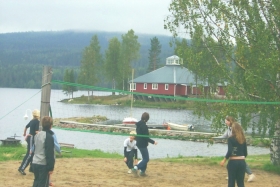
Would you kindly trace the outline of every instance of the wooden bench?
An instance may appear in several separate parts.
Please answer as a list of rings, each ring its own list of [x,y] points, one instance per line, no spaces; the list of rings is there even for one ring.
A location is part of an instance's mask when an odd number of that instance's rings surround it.
[[[63,143],[59,143],[60,147],[63,148],[63,147],[66,148],[74,148],[74,144]],[[71,153],[71,157],[72,155],[72,151],[66,150],[61,149],[61,152],[70,153]]]

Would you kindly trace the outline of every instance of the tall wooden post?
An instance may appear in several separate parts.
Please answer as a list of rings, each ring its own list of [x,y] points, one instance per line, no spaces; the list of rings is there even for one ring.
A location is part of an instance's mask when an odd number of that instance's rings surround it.
[[[52,72],[52,68],[47,66],[44,66],[43,69],[42,78],[41,95],[41,99],[40,116],[40,124],[39,129],[41,132],[42,128],[42,122],[41,122],[43,117],[45,116],[49,116],[50,103],[51,85]]]

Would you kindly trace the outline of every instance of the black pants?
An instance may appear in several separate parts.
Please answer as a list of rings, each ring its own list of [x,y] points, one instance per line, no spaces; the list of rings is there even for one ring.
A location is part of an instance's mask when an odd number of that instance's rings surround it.
[[[228,165],[227,163],[228,175],[228,187],[235,187],[235,181],[237,182],[237,186],[240,187],[244,187],[244,180],[246,167],[246,163],[245,160],[229,160]]]
[[[127,162],[126,160],[126,164],[130,170],[131,169],[134,167],[133,163],[134,151],[133,150],[126,153]]]
[[[34,178],[33,187],[49,187],[49,171],[48,173],[46,165],[44,165],[32,164],[32,166],[34,174]]]
[[[30,149],[34,142],[33,136],[28,136],[26,140],[27,144],[27,151],[25,156],[19,168],[19,170],[20,168],[23,172],[27,166],[28,168],[28,166],[32,161],[32,160],[34,153],[30,154]]]

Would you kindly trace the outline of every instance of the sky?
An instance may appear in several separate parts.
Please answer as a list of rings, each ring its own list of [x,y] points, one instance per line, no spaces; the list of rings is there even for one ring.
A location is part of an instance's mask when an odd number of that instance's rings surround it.
[[[164,20],[167,15],[170,15],[168,8],[172,0],[0,0],[0,33],[22,32],[37,31],[59,31],[68,30],[91,31],[124,32],[133,29],[136,34],[145,34],[172,35],[169,31],[164,29]]]

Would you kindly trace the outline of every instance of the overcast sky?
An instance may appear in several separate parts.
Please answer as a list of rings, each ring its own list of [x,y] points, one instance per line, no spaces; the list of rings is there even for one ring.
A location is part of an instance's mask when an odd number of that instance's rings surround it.
[[[165,17],[170,14],[168,8],[171,0],[0,0],[0,33],[33,31],[50,31],[73,30],[98,31],[126,32],[131,29],[136,33],[171,35],[171,33],[163,28]]]

